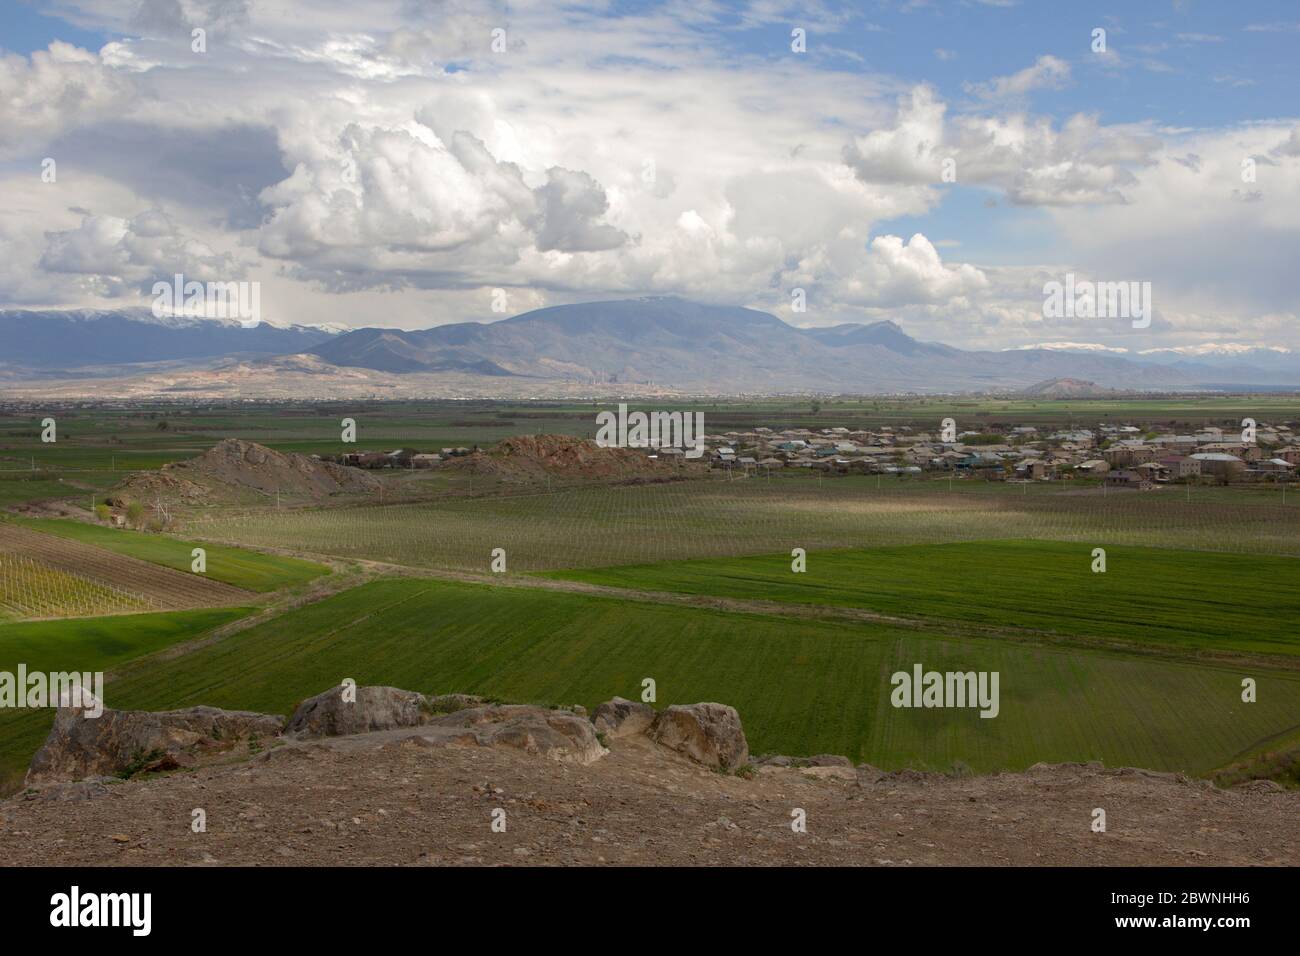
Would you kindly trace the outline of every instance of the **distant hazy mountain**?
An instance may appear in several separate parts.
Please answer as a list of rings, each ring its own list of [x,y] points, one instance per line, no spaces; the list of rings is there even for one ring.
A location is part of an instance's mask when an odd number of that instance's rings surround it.
[[[767,313],[741,308],[708,306],[672,298],[654,298],[550,307],[492,323],[461,323],[412,332],[366,329],[350,333],[311,351],[336,364],[401,372],[482,370],[488,374],[630,382],[703,383],[722,377],[734,381],[778,375],[784,380],[800,379],[827,352],[816,341]]]
[[[492,323],[462,323],[411,332],[368,328],[345,334],[311,350],[333,364],[392,372],[471,371],[494,375],[576,379],[589,382],[658,383],[680,388],[748,392],[779,390],[936,391],[1021,388],[1045,379],[1080,375],[1108,386],[1128,388],[1183,388],[1195,383],[1185,370],[1142,364],[1106,354],[1065,354],[1044,350],[972,352],[913,339],[892,321],[799,329],[765,312],[745,308],[705,305],[669,296],[550,307]]]
[[[860,324],[850,323],[827,327],[804,329],[805,334],[830,347],[839,348],[869,345],[879,345],[899,354],[910,355],[957,355],[960,350],[941,344],[920,342],[910,337],[893,321],[882,321],[870,324]]]
[[[52,311],[0,310],[0,365],[12,368],[66,371],[74,369],[180,360],[198,360],[238,354],[269,355],[303,352],[332,338],[335,332],[299,326],[279,327],[263,322],[251,329],[234,322],[178,316],[154,317],[149,309]]]
[[[1136,356],[1139,360],[1164,365],[1201,379],[1222,382],[1289,384],[1300,382],[1300,353],[1280,348],[1254,348],[1231,344],[1222,344],[1143,351]]]
[[[497,394],[575,394],[588,387],[604,393],[626,387],[720,394],[796,391],[888,392],[1021,391],[1042,383],[1081,382],[1098,389],[1181,390],[1230,381],[1262,386],[1300,384],[1300,372],[1291,353],[1229,348],[1222,354],[1176,352],[1148,355],[1057,345],[1005,351],[968,351],[912,338],[892,321],[800,329],[754,309],[707,305],[669,296],[549,307],[491,323],[465,322],[418,331],[364,328],[337,334],[317,327],[241,326],[195,319],[155,319],[147,312],[0,312],[0,381],[74,379],[129,374],[113,370],[133,364],[131,394],[149,393],[151,376],[163,393],[277,394],[296,390],[312,396],[326,380],[366,391]]]
[[[1135,354],[1142,360],[1169,364],[1191,362],[1214,366],[1245,364],[1260,366],[1295,367],[1300,361],[1300,354],[1285,348],[1262,348],[1230,343],[1210,343],[1205,345],[1148,349]]]
[[[1059,378],[1040,382],[1022,390],[1019,394],[1028,397],[1057,398],[1085,398],[1104,397],[1114,395],[1116,391],[1100,387],[1094,382],[1070,378]]]

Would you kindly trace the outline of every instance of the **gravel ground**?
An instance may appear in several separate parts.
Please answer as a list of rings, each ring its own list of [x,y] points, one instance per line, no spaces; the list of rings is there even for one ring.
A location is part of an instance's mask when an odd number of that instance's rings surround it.
[[[1087,765],[1039,767],[1023,773],[961,778],[905,772],[884,776],[835,766],[806,770],[763,768],[750,780],[708,771],[642,738],[617,740],[609,755],[584,768],[506,750],[460,747],[433,749],[385,734],[279,747],[249,761],[131,782],[69,785],[17,796],[0,804],[0,859],[9,865],[882,865],[1296,865],[1300,860],[1300,793],[1276,791],[1266,784],[1227,792],[1171,775]],[[1094,807],[1106,810],[1106,833],[1092,832]],[[806,833],[792,831],[792,810],[806,811]],[[206,833],[192,832],[195,808],[206,812]],[[493,832],[493,810],[504,809],[505,832]]]

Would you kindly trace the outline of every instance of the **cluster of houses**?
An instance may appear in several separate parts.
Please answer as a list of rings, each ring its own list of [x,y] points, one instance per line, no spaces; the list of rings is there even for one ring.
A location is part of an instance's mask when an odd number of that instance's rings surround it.
[[[441,448],[438,453],[424,453],[408,448],[397,449],[390,452],[372,451],[346,453],[334,459],[340,464],[368,469],[405,468],[431,468],[451,458],[469,455],[472,451],[477,450],[477,446],[473,449],[466,447],[453,447]]]
[[[1129,424],[1042,432],[1029,424],[1000,431],[964,431],[948,436],[904,425],[874,429],[826,428],[758,428],[703,436],[703,460],[712,467],[749,473],[801,468],[836,474],[862,473],[907,476],[939,473],[992,480],[1051,481],[1085,477],[1100,478],[1109,486],[1148,490],[1170,482],[1287,480],[1295,477],[1300,463],[1300,430],[1295,422],[1256,425],[1249,440],[1232,430],[1209,426],[1187,434],[1146,430]],[[477,448],[447,447],[436,453],[411,450],[349,452],[334,460],[359,468],[432,468],[452,458],[471,454]],[[663,447],[650,451],[656,457],[686,459],[684,449]]]
[[[964,431],[945,442],[940,434],[906,426],[861,430],[842,427],[817,429],[795,428],[777,430],[765,427],[705,436],[705,459],[715,468],[759,471],[804,467],[827,472],[909,475],[937,472],[995,480],[1055,480],[1089,476],[1102,478],[1108,485],[1149,489],[1168,482],[1210,480],[1217,481],[1285,479],[1295,475],[1300,461],[1300,434],[1293,430],[1295,423],[1257,426],[1250,442],[1230,430],[1212,427],[1185,434],[1151,432],[1132,425],[1111,425],[1044,432],[1033,426],[1017,426],[1003,433]],[[659,456],[680,456],[679,449],[658,449]]]

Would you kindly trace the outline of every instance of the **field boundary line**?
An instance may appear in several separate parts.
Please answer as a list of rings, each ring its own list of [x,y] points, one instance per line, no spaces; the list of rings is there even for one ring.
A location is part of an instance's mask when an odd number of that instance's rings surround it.
[[[139,668],[181,657],[215,644],[244,631],[274,620],[291,611],[317,603],[335,595],[375,580],[371,575],[359,575],[331,574],[308,584],[306,592],[293,594],[242,617],[185,641],[181,641],[124,663],[118,669],[105,673],[106,680],[128,676]]]
[[[898,616],[856,608],[763,601],[615,587],[521,574],[505,578],[485,573],[419,567],[351,557],[351,563],[375,572],[372,578],[424,578],[484,586],[540,589],[666,606],[681,606],[732,613],[844,622],[874,623],[927,632],[943,629],[954,639],[969,638],[1014,641],[1018,643],[1113,652],[1119,656],[1152,657],[1190,665],[1247,665],[1280,672],[1300,672],[1300,657],[1266,656],[1223,650],[1185,653],[1167,645],[1145,646],[1124,642],[1025,628],[973,624],[948,619]],[[262,548],[268,553],[322,562],[339,562],[338,556],[296,549]],[[938,640],[946,636],[930,634]]]

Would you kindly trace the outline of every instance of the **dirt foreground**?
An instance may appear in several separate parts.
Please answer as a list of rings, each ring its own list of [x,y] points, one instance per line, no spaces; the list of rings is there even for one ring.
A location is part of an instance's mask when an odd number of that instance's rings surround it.
[[[18,795],[0,805],[0,859],[9,865],[815,865],[1295,865],[1300,862],[1300,794],[1261,783],[1227,792],[1173,775],[1089,765],[1042,766],[1023,773],[961,778],[905,772],[883,776],[846,767],[762,768],[750,780],[707,770],[643,738],[618,739],[607,756],[584,767],[504,749],[420,746],[412,730],[282,745],[247,761],[129,782],[68,784]],[[1106,833],[1092,832],[1095,807],[1106,810]],[[806,812],[806,833],[791,829],[796,809]],[[195,809],[206,814],[206,832],[194,832]],[[493,832],[496,810],[504,810],[505,832]]]

